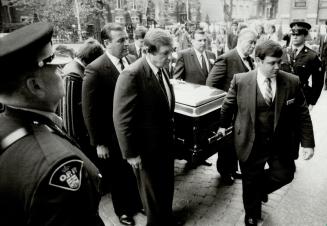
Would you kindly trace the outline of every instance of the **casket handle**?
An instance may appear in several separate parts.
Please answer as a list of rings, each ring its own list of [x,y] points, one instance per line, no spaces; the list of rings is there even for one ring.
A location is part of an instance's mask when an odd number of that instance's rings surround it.
[[[208,143],[211,144],[214,142],[221,140],[224,136],[220,133],[213,132],[214,134],[212,137],[208,138]],[[230,127],[226,129],[226,133],[225,136],[229,135],[232,131],[232,127]]]

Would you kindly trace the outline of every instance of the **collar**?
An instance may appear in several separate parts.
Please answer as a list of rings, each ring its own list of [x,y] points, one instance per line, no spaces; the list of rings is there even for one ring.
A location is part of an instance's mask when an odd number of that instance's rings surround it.
[[[305,45],[304,44],[300,45],[302,46],[296,47],[292,45],[292,50],[297,49],[296,55],[301,52]]]
[[[118,58],[115,56],[109,53],[109,52],[107,49],[106,54],[114,65],[118,65],[119,63],[119,58]]]
[[[60,128],[64,127],[63,126],[63,122],[62,118],[57,115],[53,112],[44,111],[36,109],[26,108],[13,106],[9,105],[11,108],[20,110],[28,112],[37,113],[35,114],[41,115],[49,119]]]
[[[74,59],[75,63],[76,62],[82,66],[84,68],[87,66],[81,61],[82,60],[76,57]]]
[[[147,62],[149,65],[155,76],[157,76],[157,74],[159,70],[159,68],[154,65],[153,65],[148,56],[145,57]]]
[[[243,60],[245,58],[247,57],[241,52],[243,51],[241,51],[239,46],[236,46],[236,50],[238,54],[241,58]]]
[[[197,50],[194,48],[193,48],[198,58],[199,58],[203,55],[206,57],[205,51],[202,52],[202,53]]]
[[[260,68],[258,68],[257,73],[257,80],[259,84],[263,84],[264,82],[267,77],[260,71]],[[276,81],[276,76],[272,77],[270,77],[270,78],[272,82]]]

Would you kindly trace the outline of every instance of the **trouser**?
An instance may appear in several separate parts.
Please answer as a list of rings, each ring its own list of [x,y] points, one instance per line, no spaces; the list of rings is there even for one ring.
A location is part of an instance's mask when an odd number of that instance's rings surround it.
[[[114,211],[118,217],[124,214],[133,215],[143,208],[142,205],[138,189],[136,178],[133,172],[132,168],[127,162],[119,156],[111,156],[109,159],[100,161],[101,165],[100,169],[103,176],[104,185],[106,190],[110,190],[113,204]]]
[[[172,207],[174,188],[174,160],[172,159],[163,160],[163,158],[159,156],[158,158],[151,161],[146,161],[145,163],[142,159],[142,169],[133,169],[136,176],[141,196],[142,201],[147,217],[147,226],[164,226],[171,225],[172,215]]]
[[[265,195],[269,194],[285,185],[289,183],[293,180],[294,176],[295,168],[295,164],[293,159],[283,157],[276,154],[265,156],[260,156],[255,152],[250,155],[249,159],[245,162],[240,162],[240,165],[242,174],[243,196],[243,202],[246,215],[259,219],[261,218],[261,203],[262,199]],[[269,169],[264,169],[266,162],[269,166]]]

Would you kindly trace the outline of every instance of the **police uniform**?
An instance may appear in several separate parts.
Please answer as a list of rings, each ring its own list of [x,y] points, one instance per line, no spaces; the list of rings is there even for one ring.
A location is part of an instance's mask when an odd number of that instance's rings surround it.
[[[98,214],[98,207],[101,196],[99,191],[101,175],[94,165],[78,148],[74,141],[69,138],[61,127],[60,118],[53,113],[41,110],[10,106],[6,106],[4,112],[0,114],[0,225],[6,226],[13,225],[45,225],[68,226],[86,225],[93,226],[104,225]],[[29,55],[28,64],[22,61],[22,66],[30,69],[34,66],[42,67],[46,62],[43,57],[49,58],[46,53],[51,53],[43,48],[51,42],[52,28],[48,23],[38,23],[24,27],[8,35],[7,39],[0,39],[0,62],[8,66],[15,60],[15,64]],[[17,71],[11,75],[1,75],[0,79],[9,84],[21,75]],[[34,52],[26,53],[32,48]]]
[[[295,56],[293,47],[288,47],[284,48],[284,53],[282,57],[281,69],[299,76],[306,99],[308,105],[315,105],[320,95],[323,85],[323,81],[324,77],[322,67],[322,63],[318,56],[316,52],[304,45],[304,46]],[[294,22],[290,24],[291,30],[293,34],[302,34],[307,35],[308,31],[311,27],[310,25],[304,22]]]

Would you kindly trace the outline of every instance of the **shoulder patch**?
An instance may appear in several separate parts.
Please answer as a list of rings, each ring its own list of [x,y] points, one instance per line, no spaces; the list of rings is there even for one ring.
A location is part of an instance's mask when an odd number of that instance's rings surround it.
[[[83,161],[79,160],[70,160],[65,162],[55,169],[50,178],[49,185],[52,186],[67,190],[74,191],[80,190],[79,189],[81,185],[82,175]]]

